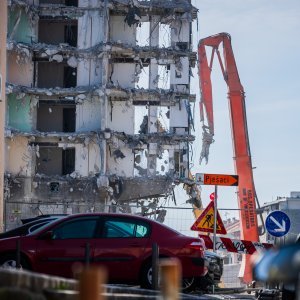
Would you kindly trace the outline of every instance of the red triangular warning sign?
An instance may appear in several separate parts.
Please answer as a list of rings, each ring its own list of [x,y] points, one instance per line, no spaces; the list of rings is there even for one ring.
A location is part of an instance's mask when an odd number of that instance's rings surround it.
[[[214,203],[215,202],[211,201],[192,226],[191,230],[197,231],[208,232],[213,233],[214,231]],[[219,212],[217,211],[216,233],[221,234],[226,234],[227,232],[225,228],[221,218]]]

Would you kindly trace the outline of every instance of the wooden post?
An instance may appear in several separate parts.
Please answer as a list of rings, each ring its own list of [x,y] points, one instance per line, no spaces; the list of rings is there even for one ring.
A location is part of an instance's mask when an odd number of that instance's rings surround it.
[[[6,80],[6,47],[7,25],[7,0],[1,0],[0,3],[0,232],[2,232],[4,228],[4,184],[5,156],[4,158],[5,147],[4,130],[5,124],[6,96],[5,92]]]
[[[105,269],[100,267],[99,268],[93,267],[85,269],[84,269],[82,273],[80,274],[79,287],[79,300],[102,300],[106,299],[105,294],[104,296],[105,291],[104,284],[106,284],[107,278],[107,273]]]
[[[165,259],[161,261],[160,266],[161,286],[162,298],[165,300],[179,300],[180,296],[179,296],[181,285],[181,265],[179,260],[174,258],[170,258],[172,259]]]

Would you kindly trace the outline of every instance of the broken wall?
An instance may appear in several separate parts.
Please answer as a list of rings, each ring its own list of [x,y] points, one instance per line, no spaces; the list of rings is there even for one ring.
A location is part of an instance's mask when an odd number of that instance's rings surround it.
[[[47,145],[49,146],[42,146],[42,143],[39,147],[39,154],[36,160],[36,170],[38,174],[44,174],[48,176],[52,176],[57,175],[62,176],[63,174],[62,152],[62,148],[59,148],[54,145],[53,146]]]
[[[190,131],[191,121],[185,100],[189,101],[190,47],[190,21],[188,1],[142,2],[135,8],[135,2],[121,1],[78,0],[78,8],[61,6],[55,7],[55,2],[66,6],[73,1],[43,0],[43,8],[38,7],[35,0],[32,12],[29,7],[27,20],[17,14],[11,16],[10,30],[17,41],[38,41],[58,45],[35,44],[27,47],[28,56],[18,58],[18,45],[11,45],[10,76],[12,83],[30,86],[30,97],[23,95],[13,96],[8,107],[12,127],[19,129],[24,136],[15,136],[9,140],[12,149],[11,160],[17,148],[22,154],[6,169],[14,175],[9,179],[9,201],[25,201],[27,206],[15,205],[16,210],[24,214],[36,214],[37,209],[50,210],[56,205],[56,212],[74,212],[93,211],[101,207],[97,204],[116,199],[124,202],[142,198],[161,197],[172,192],[172,181],[184,178],[188,172]],[[75,132],[64,127],[63,110],[68,107],[66,101],[71,108],[76,107],[76,125]],[[143,130],[137,136],[136,109],[139,105],[146,108],[142,123]],[[65,34],[66,27],[72,35],[77,29],[77,39],[71,39],[68,47]],[[20,111],[16,107],[24,104],[25,123],[19,123]],[[137,44],[137,27],[140,35],[144,32],[145,45]],[[72,84],[65,84],[66,76],[75,73]],[[35,17],[40,16],[39,22],[31,22]],[[19,28],[25,21],[27,28]],[[8,204],[8,210],[12,210],[14,205]],[[24,39],[28,34],[32,36],[30,40]],[[45,87],[38,90],[33,86]]]
[[[16,53],[10,52],[7,57],[7,63],[9,66],[9,68],[7,68],[7,81],[11,83],[14,83],[18,85],[28,86],[32,86],[33,78],[33,72],[34,70],[33,65],[30,60],[30,56],[28,57],[22,57],[22,55]]]
[[[100,173],[101,169],[101,158],[99,146],[96,141],[92,141],[94,142],[87,145],[75,145],[76,160],[75,165],[75,172],[79,174],[82,177],[95,176],[95,175]]]
[[[11,94],[7,96],[7,111],[6,118],[7,126],[21,131],[28,132],[34,129],[35,124],[34,119],[32,113],[31,99],[29,96],[21,95],[22,98],[15,94]]]
[[[187,108],[188,103],[186,103],[186,100],[181,100],[180,102],[175,105],[170,107],[170,127],[175,129],[178,128],[183,128],[187,131],[189,127],[189,120]],[[177,132],[182,134],[185,132]]]
[[[134,154],[132,150],[127,148],[123,143],[119,143],[118,146],[114,144],[114,147],[109,147],[107,158],[107,173],[110,175],[115,175],[123,177],[133,177],[134,173]]]
[[[111,43],[112,42],[121,43],[125,44],[134,45],[136,44],[136,26],[128,26],[124,21],[124,16],[111,15],[110,18],[109,34]]]
[[[23,8],[17,7],[19,8],[10,9],[8,12],[8,37],[9,39],[13,39],[18,42],[28,43],[32,43],[35,39],[35,29],[34,25],[35,23],[31,15],[27,13],[25,8]]]
[[[96,100],[85,101],[81,104],[76,105],[76,131],[79,132],[90,131],[94,131],[101,130],[101,120],[102,112],[101,107],[99,104],[101,100],[101,98],[95,99]]]
[[[32,150],[30,146],[28,146],[28,138],[20,136],[17,136],[12,139],[6,139],[6,143],[5,156],[6,157],[5,164],[5,168],[6,172],[14,175],[30,177],[33,173],[33,164],[34,160],[32,156]]]
[[[134,134],[135,122],[135,115],[134,106],[131,104],[124,101],[113,101],[110,106],[109,109],[109,118],[108,127],[112,129],[110,130],[121,132],[123,132],[127,134]]]

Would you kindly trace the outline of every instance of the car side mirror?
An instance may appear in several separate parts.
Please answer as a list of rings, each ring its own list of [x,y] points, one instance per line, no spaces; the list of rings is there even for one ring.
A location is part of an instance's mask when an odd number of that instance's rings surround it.
[[[39,236],[41,237],[38,238],[45,240],[52,240],[53,238],[53,233],[52,231],[48,231],[43,234]]]

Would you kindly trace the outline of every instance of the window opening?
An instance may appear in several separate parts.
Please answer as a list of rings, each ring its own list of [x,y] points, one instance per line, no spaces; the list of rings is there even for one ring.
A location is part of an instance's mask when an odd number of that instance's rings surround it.
[[[62,175],[65,175],[73,173],[75,170],[75,148],[70,148],[66,149],[63,149],[62,152]]]
[[[174,154],[174,169],[177,175],[180,175],[180,153],[177,151],[175,151]]]
[[[163,89],[170,89],[170,66],[168,65],[159,65],[158,68],[158,88]]]
[[[40,4],[56,4],[68,6],[73,6],[78,7],[78,0],[40,0],[39,3]]]
[[[158,157],[157,159],[156,170],[159,175],[166,175],[169,171],[169,152],[168,150],[164,150]]]
[[[137,26],[136,33],[136,38],[137,46],[143,47],[145,46],[149,46],[150,44],[150,22],[143,22],[139,25]]]
[[[53,193],[58,193],[59,191],[59,184],[60,186],[59,182],[50,182],[50,191]]]
[[[67,42],[70,46],[77,47],[77,25],[71,25],[69,24],[64,26],[64,40],[66,44]]]
[[[147,66],[144,65],[144,66],[137,65],[136,72],[136,74],[135,75],[138,80],[135,81],[135,88],[140,88],[149,89],[149,75],[150,75],[149,71],[150,71],[149,65]]]
[[[170,131],[170,109],[167,107],[159,107],[158,110],[157,128],[157,132],[165,132],[169,133]]]
[[[171,29],[169,25],[168,24],[164,24],[160,23],[159,26],[159,47],[162,48],[166,48],[171,47]]]
[[[65,66],[64,69],[64,88],[67,88],[76,87],[77,81],[77,72],[76,68],[68,67],[70,66]]]
[[[75,132],[76,122],[76,107],[73,100],[70,104],[66,104],[65,105],[66,101],[58,101],[52,100],[46,101],[40,100],[37,110],[37,123],[36,127],[38,131],[45,132]]]
[[[147,174],[147,161],[148,151],[145,149],[141,150],[137,150],[135,151],[134,164],[134,176],[139,177],[146,176]]]
[[[67,6],[71,6],[78,7],[78,0],[65,0],[65,5]]]
[[[38,23],[38,39],[40,43],[52,44],[53,45],[58,45],[61,43],[68,43],[70,46],[77,47],[78,22],[77,20],[73,20],[55,19],[41,16]]]
[[[184,156],[187,152],[186,149],[182,149],[182,150],[174,152],[174,163],[175,171],[179,177],[185,177],[185,175],[187,167],[184,162]]]
[[[134,119],[135,123],[134,130],[134,134],[147,134],[148,132],[148,110],[147,106],[135,106],[135,117]]]
[[[63,108],[63,132],[75,132],[76,118],[76,108]]]

